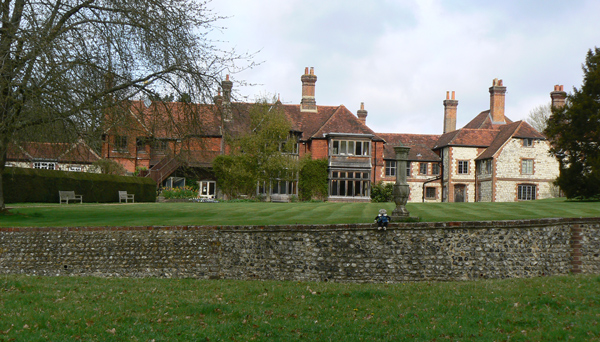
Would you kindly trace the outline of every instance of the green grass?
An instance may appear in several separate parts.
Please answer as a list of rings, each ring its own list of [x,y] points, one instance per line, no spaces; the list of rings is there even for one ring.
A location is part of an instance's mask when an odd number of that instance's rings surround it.
[[[147,203],[125,204],[72,204],[68,205],[50,204],[13,204],[9,215],[0,215],[0,226],[9,227],[122,226],[199,225],[257,225],[304,224],[371,223],[381,207],[391,212],[395,206],[393,203],[247,203]],[[559,217],[600,217],[600,202],[577,202],[560,199],[523,202],[501,203],[409,203],[407,207],[412,216],[419,216],[425,222],[527,219]]]
[[[260,281],[206,281],[187,279],[125,279],[74,277],[31,277],[11,275],[0,277],[0,341],[311,341],[527,341],[600,341],[600,276],[570,276],[466,282],[388,284],[349,284]]]

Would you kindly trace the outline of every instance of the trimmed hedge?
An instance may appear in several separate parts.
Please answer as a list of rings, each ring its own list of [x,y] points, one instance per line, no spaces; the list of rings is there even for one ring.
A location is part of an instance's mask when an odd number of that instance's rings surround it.
[[[126,176],[121,176],[91,173],[19,168],[10,167],[5,169],[3,176],[3,189],[5,203],[23,203],[28,202],[59,203],[59,191],[73,191],[78,195],[82,195],[84,202],[101,203],[118,202],[118,191],[126,191],[130,194],[135,194],[135,202],[156,202],[156,183],[150,178]]]

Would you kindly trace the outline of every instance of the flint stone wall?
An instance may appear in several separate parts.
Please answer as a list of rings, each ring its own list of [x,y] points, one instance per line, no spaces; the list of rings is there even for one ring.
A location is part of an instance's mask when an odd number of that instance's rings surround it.
[[[439,281],[521,277],[567,274],[571,272],[600,274],[600,218],[588,219],[554,219],[488,222],[392,223],[387,231],[379,231],[368,224],[340,225],[256,226],[114,227],[92,228],[79,227],[63,228],[0,228],[0,274],[61,275],[140,277],[185,277],[207,279],[261,279],[350,282],[398,282],[432,280]]]

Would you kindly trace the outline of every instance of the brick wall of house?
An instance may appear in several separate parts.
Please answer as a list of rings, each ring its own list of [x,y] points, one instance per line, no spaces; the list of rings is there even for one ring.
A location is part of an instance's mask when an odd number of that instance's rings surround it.
[[[312,159],[328,159],[329,155],[329,150],[328,141],[325,139],[313,139],[310,144],[309,151],[312,155]]]
[[[534,184],[537,188],[536,198],[541,199],[554,197],[553,187],[552,183],[558,175],[559,171],[558,161],[548,153],[549,145],[547,141],[534,140],[532,147],[524,147],[522,139],[510,139],[500,151],[494,165],[496,172],[496,179],[495,200],[500,202],[517,200],[517,190],[518,184]],[[521,169],[521,163],[523,159],[533,159],[533,174],[530,175],[522,174]]]
[[[210,226],[144,227],[0,228],[0,274],[24,274],[42,276],[76,275],[81,276],[170,277],[240,279],[270,279],[296,281],[381,282],[472,280],[484,278],[530,277],[566,274],[573,272],[598,274],[600,270],[600,219],[551,219],[487,222],[392,223],[386,232],[379,231],[370,224],[279,226]]]

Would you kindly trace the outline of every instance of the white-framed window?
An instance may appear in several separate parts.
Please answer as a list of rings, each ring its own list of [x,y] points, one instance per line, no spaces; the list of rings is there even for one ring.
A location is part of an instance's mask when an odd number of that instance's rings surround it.
[[[518,200],[535,200],[536,198],[536,185],[526,184],[521,184],[519,185],[518,186]]]
[[[215,198],[216,190],[216,182],[214,181],[200,181],[199,184],[199,196],[205,198]]]
[[[82,171],[82,167],[80,166],[75,165],[71,165],[70,167],[69,165],[69,171],[74,172],[80,172]]]
[[[406,163],[407,167],[406,165],[406,177],[410,177],[411,175],[411,163],[412,162],[408,161]]]
[[[354,171],[332,171],[330,179],[330,195],[333,196],[358,197],[366,197],[370,196],[370,172]]]
[[[533,140],[535,139],[529,138],[524,138],[523,140],[522,138],[523,147],[532,147],[533,145]]]
[[[332,155],[345,155],[366,156],[370,156],[370,141],[338,140],[332,140]]]
[[[56,164],[53,162],[34,162],[33,164],[33,168],[38,169],[55,170],[55,168]]]
[[[434,187],[426,187],[425,191],[426,191],[425,195],[426,199],[435,199],[437,194],[437,189]]]
[[[428,170],[428,163],[423,163],[423,162],[419,164],[419,174],[426,175]]]
[[[388,176],[396,176],[397,165],[397,161],[393,160],[392,161],[388,160],[386,160],[385,163],[385,175]]]
[[[458,161],[458,174],[468,174],[469,172],[469,161],[467,160],[460,160],[462,161]]]
[[[521,174],[524,175],[532,175],[533,173],[533,159],[522,159],[521,162]]]

